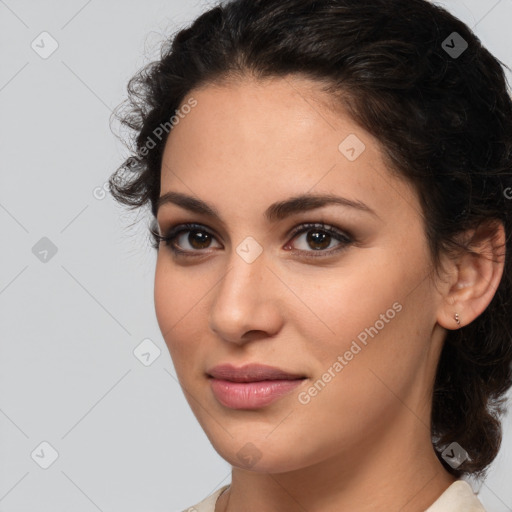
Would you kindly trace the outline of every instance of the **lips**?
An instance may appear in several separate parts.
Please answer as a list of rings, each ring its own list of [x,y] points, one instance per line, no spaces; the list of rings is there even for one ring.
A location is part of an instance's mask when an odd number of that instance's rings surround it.
[[[234,382],[256,382],[270,380],[274,381],[279,380],[297,380],[306,378],[306,375],[290,372],[271,366],[252,363],[254,364],[248,364],[238,368],[230,364],[222,364],[214,367],[207,371],[208,376],[217,379]]]
[[[221,405],[233,409],[255,410],[268,406],[283,397],[290,394],[292,390],[304,384],[306,376],[271,366],[253,363],[238,368],[230,364],[224,364],[213,367],[207,373],[213,395]]]

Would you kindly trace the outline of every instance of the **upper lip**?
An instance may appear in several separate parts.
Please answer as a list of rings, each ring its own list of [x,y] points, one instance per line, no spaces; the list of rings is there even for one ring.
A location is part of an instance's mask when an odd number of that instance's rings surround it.
[[[304,378],[307,376],[286,371],[276,367],[254,363],[245,365],[240,367],[236,367],[230,364],[222,364],[214,367],[207,371],[208,376],[219,379],[237,382],[251,382],[267,380],[290,380]]]

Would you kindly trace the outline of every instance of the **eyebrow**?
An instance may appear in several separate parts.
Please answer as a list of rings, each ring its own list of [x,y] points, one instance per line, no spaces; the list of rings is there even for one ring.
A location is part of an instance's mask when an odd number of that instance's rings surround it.
[[[286,218],[294,214],[319,208],[332,204],[353,208],[373,215],[379,218],[375,211],[361,201],[354,200],[330,194],[302,194],[288,199],[271,204],[264,213],[264,216],[268,222],[275,222]],[[156,212],[158,212],[161,206],[171,203],[179,206],[192,212],[205,215],[214,219],[224,224],[222,217],[216,208],[197,198],[181,193],[172,191],[164,194],[157,199]]]

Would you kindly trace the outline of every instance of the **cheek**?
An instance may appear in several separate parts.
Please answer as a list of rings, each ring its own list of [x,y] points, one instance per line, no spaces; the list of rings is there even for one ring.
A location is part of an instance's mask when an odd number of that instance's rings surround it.
[[[399,413],[403,406],[401,400],[413,393],[420,392],[415,388],[419,385],[418,378],[425,360],[425,351],[430,342],[428,321],[424,321],[424,328],[418,328],[417,321],[421,302],[407,296],[402,282],[402,289],[393,288],[385,294],[382,290],[372,301],[366,301],[363,308],[358,300],[345,304],[347,314],[334,326],[338,335],[333,343],[323,344],[322,368],[316,378],[320,379],[317,405],[319,411],[329,417],[345,418],[344,424],[355,432],[359,429],[372,429],[374,424]],[[417,289],[418,296],[428,291]],[[335,376],[330,377],[329,368]],[[324,381],[330,381],[324,386]]]
[[[290,320],[299,332],[302,345],[299,350],[308,355],[314,363],[314,378],[322,380],[319,384],[320,394],[330,397],[358,410],[357,404],[363,401],[374,404],[377,395],[382,400],[393,398],[393,394],[385,386],[397,391],[405,390],[414,377],[429,342],[429,331],[431,325],[428,281],[423,278],[427,271],[418,259],[417,265],[410,265],[381,255],[378,265],[372,265],[362,259],[332,272],[329,277],[319,273],[315,276],[287,276],[290,286],[309,308],[298,306]]]
[[[173,305],[176,304],[176,288],[173,279],[169,278],[170,274],[162,261],[162,257],[159,252],[157,259],[154,283],[154,296],[155,312],[161,333],[165,339],[165,334],[173,326],[174,313],[174,309]]]
[[[339,268],[310,270],[306,273],[291,272],[283,278],[298,298],[289,295],[284,298],[283,311],[288,311],[291,316],[289,320],[291,325],[297,325],[307,352],[314,354],[317,360],[327,363],[326,354],[342,354],[349,349],[353,340],[359,340],[362,344],[373,336],[380,338],[393,329],[401,313],[397,311],[403,306],[401,302],[406,294],[408,281],[414,280],[414,276],[408,276],[394,260],[383,268],[359,256]]]
[[[198,310],[203,307],[201,303],[201,297],[205,294],[205,290],[196,287],[189,279],[185,280],[185,276],[171,267],[165,260],[165,255],[159,255],[157,261],[154,286],[154,293],[155,313],[160,330],[168,348],[175,367],[181,367],[194,352],[201,339],[201,334],[199,330],[199,323],[195,320],[198,314]]]

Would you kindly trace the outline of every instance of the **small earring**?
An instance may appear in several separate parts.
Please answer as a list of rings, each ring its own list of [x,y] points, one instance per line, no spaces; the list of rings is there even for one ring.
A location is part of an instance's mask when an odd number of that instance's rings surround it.
[[[458,313],[457,314],[456,312],[454,316],[459,328],[461,327],[461,326]]]

